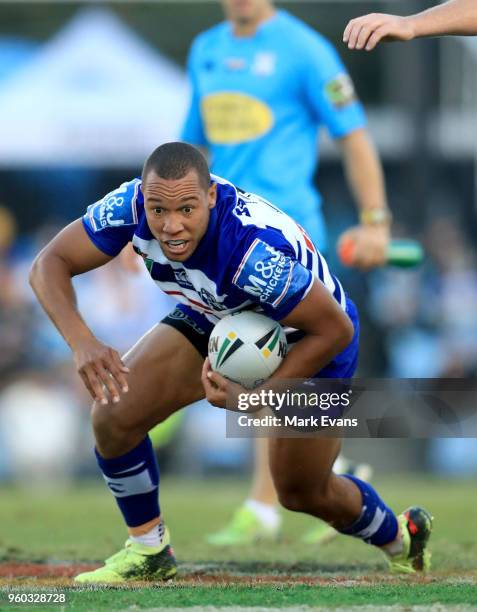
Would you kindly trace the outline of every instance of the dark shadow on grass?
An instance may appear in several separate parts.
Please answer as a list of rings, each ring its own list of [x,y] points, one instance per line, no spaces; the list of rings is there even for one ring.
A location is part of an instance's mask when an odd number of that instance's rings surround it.
[[[228,574],[245,575],[288,575],[326,576],[334,574],[344,574],[351,577],[367,573],[384,571],[384,566],[379,564],[338,564],[334,563],[302,561],[294,563],[253,561],[226,561],[222,562],[198,561],[193,563],[184,562],[179,564],[179,571],[181,575],[189,574],[202,575]]]

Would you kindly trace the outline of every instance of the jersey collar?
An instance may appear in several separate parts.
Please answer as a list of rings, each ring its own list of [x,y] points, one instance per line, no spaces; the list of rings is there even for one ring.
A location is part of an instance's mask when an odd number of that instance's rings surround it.
[[[257,26],[256,30],[253,35],[249,36],[236,36],[234,33],[233,23],[230,21],[227,22],[228,26],[228,33],[231,38],[235,41],[246,41],[251,40],[267,31],[271,27],[274,25],[283,12],[281,9],[276,9],[274,13],[267,19],[263,21]]]

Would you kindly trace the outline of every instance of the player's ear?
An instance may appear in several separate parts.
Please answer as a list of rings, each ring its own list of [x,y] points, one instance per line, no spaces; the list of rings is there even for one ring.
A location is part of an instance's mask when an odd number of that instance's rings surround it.
[[[216,183],[212,183],[209,188],[208,191],[208,208],[210,209],[214,208],[216,204],[217,194],[217,185]]]

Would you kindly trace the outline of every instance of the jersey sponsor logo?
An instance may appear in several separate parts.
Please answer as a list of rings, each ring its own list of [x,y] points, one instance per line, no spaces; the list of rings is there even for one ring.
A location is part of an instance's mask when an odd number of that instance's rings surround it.
[[[174,270],[174,277],[177,284],[184,288],[189,289],[194,289],[194,287],[190,281],[185,270]]]
[[[255,55],[253,64],[251,68],[251,72],[259,76],[269,76],[275,73],[276,69],[276,62],[277,58],[275,53],[271,52],[260,52]]]
[[[341,108],[351,103],[355,100],[355,92],[353,83],[350,77],[347,73],[341,73],[325,84],[325,95],[329,102],[336,108]]]
[[[224,63],[227,70],[232,71],[241,71],[245,70],[246,66],[247,66],[245,58],[233,57],[229,57],[224,60]]]
[[[238,144],[259,138],[269,132],[274,123],[274,117],[271,108],[258,98],[238,92],[219,92],[205,96],[202,102],[201,107],[207,139],[214,144]]]
[[[234,276],[232,282],[236,285],[262,302],[269,303],[276,308],[286,295],[291,284],[292,274],[295,263],[292,259],[257,238],[250,246]]]
[[[118,227],[127,224],[137,223],[137,216],[135,206],[135,202],[138,186],[135,186],[132,202],[127,198],[127,193],[129,184],[125,183],[91,206],[88,213],[91,224],[95,231],[108,227]]]

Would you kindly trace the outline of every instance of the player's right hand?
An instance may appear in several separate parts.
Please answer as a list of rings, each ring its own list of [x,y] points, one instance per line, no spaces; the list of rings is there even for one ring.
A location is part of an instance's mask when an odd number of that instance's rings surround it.
[[[379,42],[383,40],[392,41],[408,41],[415,37],[414,27],[410,18],[387,14],[373,13],[353,19],[347,25],[344,31],[343,38],[343,42],[348,45],[349,49],[365,50],[370,51],[374,49]]]
[[[343,232],[339,238],[337,249],[341,260],[344,265],[354,267],[365,271],[380,266],[385,265],[387,250],[390,239],[390,233],[388,225],[358,225]]]
[[[128,385],[126,375],[130,370],[122,361],[118,352],[110,347],[105,345],[94,337],[83,340],[74,347],[73,352],[77,370],[92,398],[99,403],[106,405],[110,400],[114,403],[120,402],[120,394],[128,392]]]

